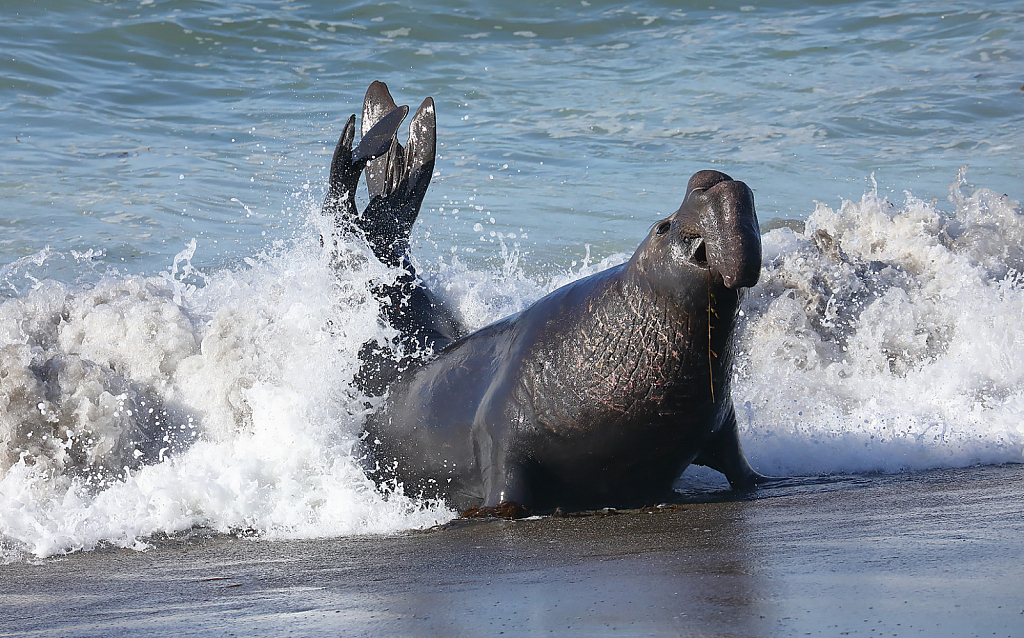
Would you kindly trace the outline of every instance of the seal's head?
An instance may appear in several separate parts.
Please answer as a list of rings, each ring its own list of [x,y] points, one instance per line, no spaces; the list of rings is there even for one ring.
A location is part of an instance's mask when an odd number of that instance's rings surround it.
[[[760,233],[751,190],[743,182],[732,180],[727,174],[706,169],[690,177],[684,202],[671,216],[655,224],[634,257],[634,262],[652,283],[661,282],[668,286],[677,285],[681,279],[705,281],[709,275],[711,280],[733,290],[754,285],[758,282],[761,266],[761,252]]]

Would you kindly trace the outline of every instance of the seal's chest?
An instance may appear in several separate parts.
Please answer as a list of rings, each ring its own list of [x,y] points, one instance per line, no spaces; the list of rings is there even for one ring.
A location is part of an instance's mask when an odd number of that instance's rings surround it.
[[[682,349],[665,339],[648,347],[637,348],[617,362],[614,367],[589,367],[579,371],[576,377],[580,395],[593,405],[624,413],[643,411],[658,413],[676,409],[677,404],[703,400],[705,394],[710,394],[711,369],[706,359],[693,356],[692,350]]]

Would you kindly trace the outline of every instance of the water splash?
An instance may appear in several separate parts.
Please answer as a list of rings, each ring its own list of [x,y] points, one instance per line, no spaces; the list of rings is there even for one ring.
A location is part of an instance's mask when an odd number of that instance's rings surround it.
[[[837,211],[819,202],[801,233],[782,227],[764,236],[765,263],[761,282],[747,297],[742,308],[746,317],[734,395],[743,424],[745,448],[762,471],[779,474],[885,471],[1024,461],[1024,369],[1015,363],[1024,355],[1024,289],[1020,274],[1024,225],[1019,203],[986,189],[970,190],[962,169],[949,194],[954,210],[946,212],[909,194],[899,207],[872,190],[858,202],[845,201]]]
[[[372,339],[388,342],[395,332],[381,323],[372,288],[395,278],[361,243],[332,234],[329,223],[314,214],[299,238],[250,257],[240,267],[199,273],[190,263],[202,246],[190,242],[166,271],[150,277],[97,271],[90,257],[45,251],[4,267],[1,280],[12,284],[0,306],[0,561],[92,549],[103,543],[143,550],[148,536],[200,527],[273,539],[389,532],[432,525],[455,515],[440,504],[413,499],[396,486],[375,487],[362,472],[359,441],[365,415],[375,404],[353,386],[361,344]],[[734,395],[746,450],[757,469],[771,474],[813,474],[930,468],[1024,461],[1024,369],[1015,364],[1024,356],[1024,286],[1020,275],[1024,229],[1019,203],[985,189],[971,189],[962,173],[951,189],[951,211],[909,195],[897,206],[874,191],[834,209],[820,203],[801,228],[780,228],[765,234],[763,279],[743,300]],[[418,264],[430,286],[449,299],[473,328],[518,311],[551,289],[629,258],[622,253],[532,277],[522,273],[518,252],[505,249],[490,268],[474,270],[454,257]],[[56,264],[80,269],[64,283],[46,276]]]
[[[203,526],[224,532],[250,530],[267,537],[300,537],[391,531],[433,524],[452,517],[442,505],[406,498],[399,489],[379,491],[362,473],[357,444],[368,402],[353,387],[358,348],[366,340],[381,336],[376,303],[369,291],[374,280],[395,275],[366,256],[339,278],[333,274],[329,252],[310,242],[296,242],[250,259],[247,268],[207,274],[204,286],[182,285],[194,244],[161,276],[109,276],[88,288],[46,280],[24,295],[0,304],[0,472],[0,530],[6,542],[38,556],[95,547],[102,542],[128,547],[143,547],[145,536]],[[346,245],[348,253],[357,257],[366,247]]]

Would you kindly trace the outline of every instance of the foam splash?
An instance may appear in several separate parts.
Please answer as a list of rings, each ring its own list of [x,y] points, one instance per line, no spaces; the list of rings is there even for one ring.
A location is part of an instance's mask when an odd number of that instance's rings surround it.
[[[369,290],[396,275],[371,258],[368,248],[320,230],[330,241],[323,249],[313,233],[249,259],[238,269],[201,274],[190,265],[198,246],[188,244],[165,274],[149,277],[98,272],[89,255],[65,256],[49,250],[0,270],[7,297],[0,305],[0,562],[94,548],[103,543],[144,550],[147,537],[202,527],[269,538],[300,538],[400,531],[446,521],[455,514],[439,504],[410,498],[397,487],[377,487],[362,473],[357,443],[371,402],[353,387],[360,345],[371,339],[388,340],[394,332],[378,323],[378,307]],[[1024,225],[1019,204],[985,189],[970,190],[962,173],[951,189],[952,212],[910,196],[897,207],[873,191],[836,209],[819,204],[799,233],[784,227],[765,234],[763,280],[744,298],[734,393],[745,449],[758,470],[776,475],[885,471],[1024,461],[1024,367],[1024,283]],[[627,253],[584,262],[543,279],[524,276],[518,254],[500,243],[494,268],[474,269],[453,258],[419,264],[429,285],[454,303],[468,324],[475,328],[519,310],[555,287],[626,260]],[[72,285],[44,277],[54,264],[75,264],[84,274]]]
[[[365,255],[365,246],[342,245],[325,252],[313,238],[248,260],[247,268],[208,274],[205,287],[184,284],[194,244],[178,255],[170,273],[157,277],[111,275],[85,287],[43,280],[25,295],[0,304],[0,530],[7,555],[21,551],[41,556],[96,547],[100,542],[142,549],[146,536],[203,526],[223,532],[252,531],[269,538],[294,538],[392,531],[436,524],[453,516],[443,505],[406,498],[399,489],[380,491],[363,475],[355,448],[368,404],[352,387],[360,343],[391,334],[377,322],[378,308],[369,291],[374,282],[396,275]],[[349,260],[344,276],[335,277],[331,253]]]
[[[872,190],[858,202],[845,201],[837,211],[820,202],[801,233],[782,227],[764,236],[764,268],[760,284],[749,293],[742,307],[747,319],[741,341],[734,395],[747,454],[762,472],[785,474],[891,471],[1024,461],[1024,366],[1024,279],[1024,222],[1019,203],[986,189],[970,190],[963,168],[948,197],[955,209],[949,214],[909,194],[899,208]]]

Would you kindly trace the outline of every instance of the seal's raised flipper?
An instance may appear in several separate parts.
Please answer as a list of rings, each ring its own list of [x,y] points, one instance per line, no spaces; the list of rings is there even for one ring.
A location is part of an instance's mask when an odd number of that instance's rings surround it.
[[[332,159],[328,192],[322,211],[334,217],[337,223],[347,229],[360,231],[380,262],[401,269],[394,283],[376,285],[372,293],[382,304],[382,318],[400,333],[394,343],[387,344],[372,340],[360,350],[361,369],[355,381],[369,395],[381,395],[398,373],[412,365],[423,354],[440,350],[464,332],[455,314],[427,289],[417,275],[408,254],[410,234],[431,179],[436,155],[436,120],[432,98],[425,98],[412,119],[407,148],[397,142],[397,131],[409,111],[407,106],[397,107],[384,82],[371,83],[364,100],[360,142],[354,151],[355,115],[346,123]],[[370,202],[361,213],[356,207],[355,194],[361,173],[366,175]]]
[[[363,132],[358,146],[353,150],[355,123],[355,115],[351,116],[346,124],[340,137],[332,159],[328,192],[322,211],[333,215],[339,220],[354,220],[359,215],[355,203],[355,193],[359,178],[368,162],[387,153],[394,144],[398,129],[408,112],[408,107],[403,106],[392,110],[379,119],[376,124]]]
[[[407,253],[409,237],[433,173],[436,151],[436,121],[433,100],[428,97],[423,101],[412,119],[407,148],[395,141],[386,153],[367,163],[366,174],[370,201],[360,223],[375,254],[384,263],[395,266],[402,265]],[[368,88],[364,102],[361,130],[368,131],[377,127],[396,107],[387,87],[383,82],[376,81]]]
[[[386,155],[368,164],[366,174],[370,199],[391,194],[397,188],[402,169],[404,150],[401,144],[396,141],[391,147]],[[397,107],[385,83],[375,80],[368,88],[364,99],[361,124],[361,131],[365,134],[383,118]]]
[[[363,166],[371,160],[385,155],[396,142],[398,129],[409,112],[408,106],[402,106],[393,109],[366,132],[362,133],[360,144],[353,152],[352,161]]]

